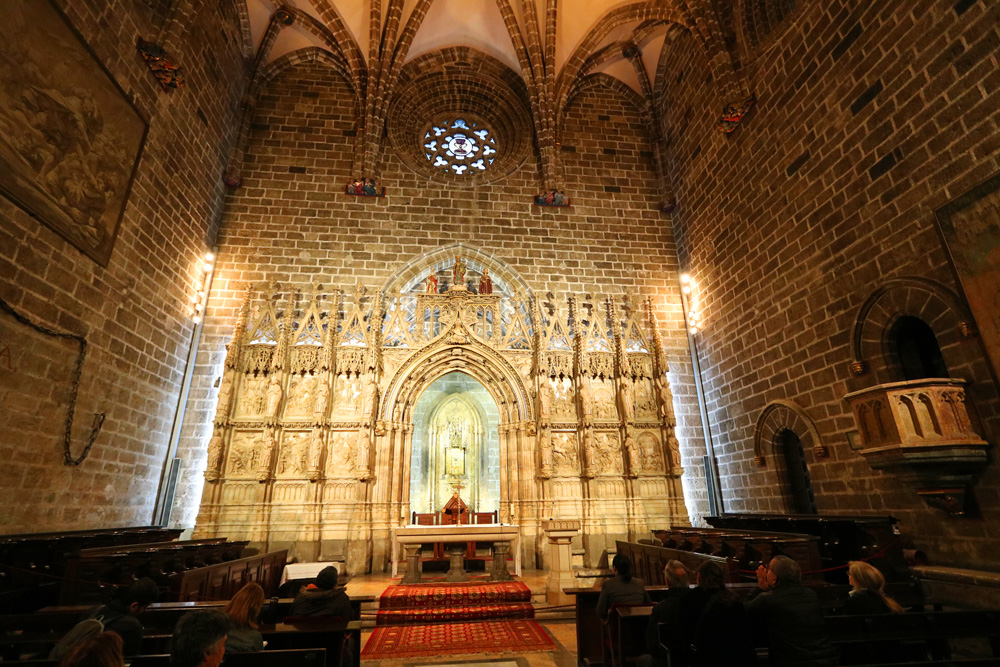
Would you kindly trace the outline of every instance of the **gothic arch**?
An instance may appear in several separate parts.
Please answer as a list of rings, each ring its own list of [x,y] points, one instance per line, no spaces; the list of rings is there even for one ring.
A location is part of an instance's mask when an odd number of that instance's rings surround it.
[[[956,293],[941,283],[922,277],[902,277],[886,281],[870,294],[859,309],[852,333],[853,375],[866,375],[870,370],[877,384],[903,379],[889,349],[889,332],[901,316],[913,316],[923,321],[933,330],[950,369],[964,364],[966,354],[960,344],[963,338],[974,336],[973,320],[970,312]]]
[[[753,448],[755,462],[761,467],[766,466],[768,452],[773,454],[773,449],[782,431],[789,430],[797,435],[805,448],[811,449],[818,458],[828,456],[828,450],[822,443],[817,427],[806,411],[791,400],[775,400],[768,404],[762,411],[755,426]]]

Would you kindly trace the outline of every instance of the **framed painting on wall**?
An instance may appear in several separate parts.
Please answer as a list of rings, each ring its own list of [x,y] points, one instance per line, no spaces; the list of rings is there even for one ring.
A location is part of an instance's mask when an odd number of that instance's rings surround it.
[[[0,28],[0,192],[103,267],[108,264],[149,125],[52,0],[22,0],[6,4]]]
[[[936,211],[940,234],[973,315],[996,378],[1000,377],[1000,175],[999,173]]]

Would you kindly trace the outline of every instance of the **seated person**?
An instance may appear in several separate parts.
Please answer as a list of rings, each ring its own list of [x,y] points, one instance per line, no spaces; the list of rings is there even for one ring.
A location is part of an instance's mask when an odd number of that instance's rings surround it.
[[[263,606],[264,592],[259,584],[252,582],[247,584],[239,591],[233,597],[223,610],[229,617],[231,623],[226,643],[226,651],[231,653],[263,651],[264,647],[263,639],[258,627],[257,619]]]
[[[160,590],[151,578],[141,578],[124,587],[118,588],[112,601],[106,605],[96,607],[87,612],[85,618],[98,618],[103,624],[104,630],[118,634],[123,639],[123,655],[128,657],[140,654],[143,632],[143,626],[137,617],[145,611],[149,604],[156,601]]]
[[[681,600],[679,605],[680,633],[689,643],[687,661],[683,663],[672,662],[672,667],[676,667],[680,664],[696,667],[714,667],[721,664],[730,667],[754,667],[757,661],[750,621],[742,603],[737,596],[725,588],[725,572],[718,563],[709,561],[702,564],[698,572],[697,587]]]
[[[843,613],[851,615],[864,615],[898,613],[903,613],[904,609],[899,603],[884,594],[885,578],[879,570],[866,562],[858,561],[850,561],[848,571],[848,578],[852,589],[843,608]],[[848,665],[854,664],[896,662],[900,660],[901,645],[899,641],[886,640],[882,641],[853,642],[842,645],[841,654],[841,664]]]
[[[176,626],[171,640],[170,659],[170,667],[219,667],[225,653],[226,639],[230,624],[228,616],[221,611],[214,609],[193,611],[181,617]]]
[[[774,667],[831,667],[838,663],[838,653],[828,636],[818,596],[811,590],[801,585],[801,570],[797,562],[786,556],[774,556],[768,566],[761,565],[757,571],[758,589],[746,597],[745,606],[750,615],[755,631],[766,635],[770,664]]]
[[[650,598],[641,579],[631,577],[631,564],[628,558],[622,554],[617,554],[612,561],[612,569],[615,576],[603,583],[597,606],[597,612],[602,620],[607,621],[610,607],[617,604],[651,604]]]
[[[314,583],[310,584],[296,596],[288,613],[288,617],[320,616],[338,617],[345,621],[350,621],[354,620],[349,598],[343,588],[337,588],[338,572],[334,566],[328,566],[319,573]]]
[[[687,642],[679,628],[679,616],[680,602],[690,591],[690,572],[684,564],[676,560],[669,560],[664,570],[668,591],[652,611],[648,622],[646,636],[647,651],[654,659],[653,664],[664,666],[669,664],[673,667],[682,667],[686,664]],[[669,656],[660,649],[661,642],[669,648]],[[660,624],[664,624],[661,632]]]
[[[125,667],[124,658],[122,652],[123,643],[121,638],[118,634],[109,631],[100,633],[76,645],[59,663],[60,667]]]

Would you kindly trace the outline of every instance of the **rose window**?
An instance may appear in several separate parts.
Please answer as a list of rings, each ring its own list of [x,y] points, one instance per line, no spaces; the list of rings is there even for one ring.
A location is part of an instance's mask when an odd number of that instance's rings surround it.
[[[457,175],[472,174],[486,170],[493,161],[497,153],[495,140],[489,130],[475,122],[459,118],[455,118],[436,123],[426,132],[424,139],[424,150],[426,158],[431,162],[433,166]]]

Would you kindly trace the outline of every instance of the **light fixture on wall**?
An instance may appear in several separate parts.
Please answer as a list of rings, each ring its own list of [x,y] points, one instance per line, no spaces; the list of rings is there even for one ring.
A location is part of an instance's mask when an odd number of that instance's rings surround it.
[[[680,276],[682,299],[686,312],[686,319],[689,333],[693,335],[698,333],[700,329],[698,322],[699,315],[693,304],[692,292],[695,283],[689,274],[685,273]]]
[[[212,251],[207,251],[200,263],[199,275],[196,279],[196,288],[190,299],[191,303],[189,314],[192,320],[196,324],[200,324],[203,318],[212,274],[214,269],[215,255]]]

